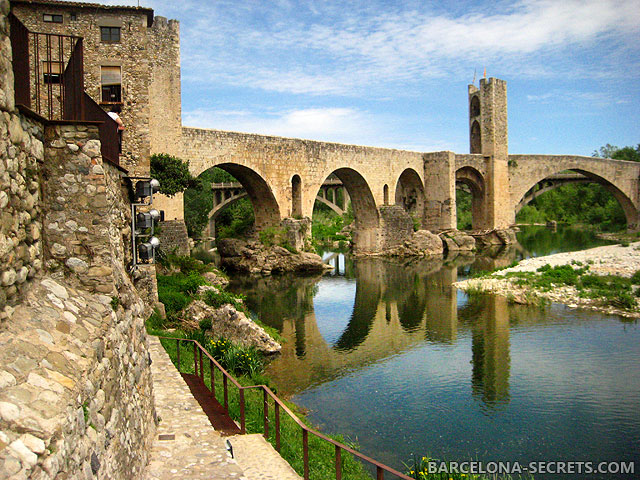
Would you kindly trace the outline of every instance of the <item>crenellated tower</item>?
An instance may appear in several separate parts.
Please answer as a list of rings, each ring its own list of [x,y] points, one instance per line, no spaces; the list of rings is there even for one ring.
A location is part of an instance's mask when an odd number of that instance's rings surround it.
[[[505,81],[494,78],[482,78],[479,88],[474,85],[468,85],[470,153],[483,155],[487,174],[485,179],[486,183],[485,200],[486,209],[483,228],[506,228],[514,222],[514,213],[510,207],[509,186],[508,159],[507,87]]]

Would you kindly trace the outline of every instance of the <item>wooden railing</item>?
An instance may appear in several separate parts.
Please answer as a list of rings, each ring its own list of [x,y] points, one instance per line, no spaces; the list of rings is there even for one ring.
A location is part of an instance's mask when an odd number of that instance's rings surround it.
[[[273,407],[274,419],[275,449],[280,453],[281,445],[281,413],[284,412],[300,428],[303,457],[303,475],[305,480],[309,480],[310,476],[309,453],[309,434],[335,446],[335,480],[342,480],[342,451],[348,452],[364,463],[372,466],[375,470],[377,480],[385,480],[385,473],[404,480],[412,480],[410,477],[367,456],[342,443],[328,437],[312,429],[299,419],[269,387],[262,385],[243,386],[219,364],[207,350],[203,348],[201,344],[195,340],[171,337],[158,337],[162,340],[171,340],[176,341],[177,353],[177,369],[181,373],[181,345],[191,343],[193,348],[194,372],[204,382],[205,375],[204,362],[208,361],[209,365],[210,385],[209,389],[215,397],[217,371],[222,377],[222,394],[224,411],[229,414],[229,382],[237,389],[238,394],[240,433],[246,434],[246,407],[245,392],[249,390],[261,390],[263,394],[262,408],[263,424],[263,435],[268,441],[270,434],[270,408]]]

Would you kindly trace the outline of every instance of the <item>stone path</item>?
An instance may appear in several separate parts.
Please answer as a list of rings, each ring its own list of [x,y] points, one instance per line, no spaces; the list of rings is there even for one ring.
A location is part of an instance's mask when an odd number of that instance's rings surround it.
[[[212,426],[157,338],[150,337],[150,350],[152,362],[153,387],[157,414],[160,419],[145,476],[145,480],[190,479],[217,479],[265,480],[269,479],[288,480],[300,480],[291,468],[264,439],[261,435],[251,435],[228,437],[232,445],[236,459],[232,459],[227,451],[225,440]]]
[[[253,434],[251,435],[239,435],[227,438],[233,447],[234,456],[243,469],[248,478],[252,480],[298,480],[301,478],[293,469],[277,452],[269,442],[267,442],[261,434]]]

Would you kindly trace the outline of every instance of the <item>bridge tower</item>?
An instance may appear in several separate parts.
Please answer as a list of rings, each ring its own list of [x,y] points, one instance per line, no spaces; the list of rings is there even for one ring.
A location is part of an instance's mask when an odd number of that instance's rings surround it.
[[[486,207],[485,216],[482,228],[507,228],[514,222],[514,215],[513,210],[510,206],[510,197],[508,163],[508,131],[507,108],[507,90],[506,81],[494,78],[482,78],[479,88],[472,84],[468,86],[470,149],[470,154],[483,154],[487,173],[485,180],[486,189],[484,203]]]

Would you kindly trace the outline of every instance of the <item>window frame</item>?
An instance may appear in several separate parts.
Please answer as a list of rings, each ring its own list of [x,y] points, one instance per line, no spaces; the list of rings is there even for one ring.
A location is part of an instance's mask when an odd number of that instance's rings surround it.
[[[121,43],[121,27],[111,26],[100,26],[100,39],[101,43]],[[117,32],[117,41],[114,37],[114,32]],[[105,40],[105,33],[107,33],[106,37],[109,37]]]
[[[62,24],[63,22],[63,15],[61,14],[45,13],[43,13],[43,22],[50,23],[55,23]],[[49,17],[49,19],[46,18]]]
[[[57,61],[44,61],[43,59],[41,68],[42,80],[42,85],[63,85],[64,66],[63,62]]]
[[[123,103],[122,72],[122,65],[100,65],[100,104],[109,105],[122,105]],[[113,83],[105,85],[103,83],[103,69],[115,69],[119,69],[120,83],[118,84]],[[110,97],[113,95],[109,94],[109,100],[105,100],[105,89],[110,91],[113,87],[117,87],[117,96],[119,99],[115,100],[111,100]]]

